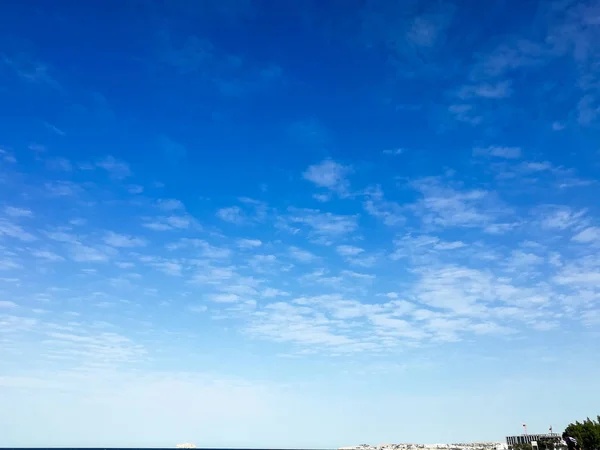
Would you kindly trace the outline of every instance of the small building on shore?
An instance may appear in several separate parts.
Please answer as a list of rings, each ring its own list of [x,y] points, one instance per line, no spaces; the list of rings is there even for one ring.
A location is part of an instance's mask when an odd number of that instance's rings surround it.
[[[531,445],[534,449],[539,447],[550,448],[556,448],[562,446],[563,443],[562,438],[558,433],[546,433],[544,434],[525,434],[513,436],[507,436],[506,441],[509,450],[512,450],[516,447],[524,444],[527,445]]]

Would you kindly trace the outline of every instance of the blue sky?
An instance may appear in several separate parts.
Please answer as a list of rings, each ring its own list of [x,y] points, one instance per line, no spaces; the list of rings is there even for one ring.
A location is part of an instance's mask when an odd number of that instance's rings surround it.
[[[0,432],[0,446],[157,446],[189,441],[203,446],[332,447],[364,443],[499,440],[528,424],[530,431],[546,431],[598,413],[600,294],[600,219],[598,205],[600,88],[600,2],[464,1],[204,1],[6,2],[0,12]]]

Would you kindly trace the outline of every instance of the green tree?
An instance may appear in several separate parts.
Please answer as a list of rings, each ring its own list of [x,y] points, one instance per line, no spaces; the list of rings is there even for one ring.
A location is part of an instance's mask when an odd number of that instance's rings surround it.
[[[530,444],[525,443],[521,444],[516,444],[512,446],[512,449],[515,450],[532,450],[532,445]]]
[[[557,442],[557,438],[542,438],[537,441],[538,450],[555,450]]]
[[[577,421],[577,422],[569,424],[565,430],[568,435],[575,438],[581,446],[582,450],[600,450],[600,416],[598,416],[596,421],[589,418],[582,422]]]

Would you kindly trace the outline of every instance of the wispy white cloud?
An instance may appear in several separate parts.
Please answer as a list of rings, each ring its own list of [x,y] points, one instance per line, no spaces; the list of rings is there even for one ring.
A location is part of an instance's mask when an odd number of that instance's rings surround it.
[[[484,232],[490,234],[495,235],[499,235],[507,233],[517,228],[521,225],[519,222],[509,222],[505,223],[494,223],[484,226]]]
[[[539,172],[550,171],[553,169],[553,165],[548,161],[544,161],[540,162],[526,162],[521,166],[522,170],[533,172]]]
[[[128,192],[131,194],[141,194],[144,190],[143,186],[135,185],[130,185],[128,188]]]
[[[143,360],[147,350],[141,345],[124,336],[114,332],[80,328],[68,329],[47,332],[48,356],[59,355],[67,360],[79,362],[88,367],[114,367],[120,364]]]
[[[166,223],[162,222],[150,221],[151,222],[146,222],[142,224],[142,226],[155,231],[164,231],[171,230],[174,228],[173,227]]]
[[[0,333],[16,333],[30,330],[32,328],[38,323],[38,320],[28,317],[9,315],[0,316]]]
[[[70,224],[74,226],[81,226],[86,224],[87,222],[85,219],[81,218],[74,218],[69,221],[69,225]]]
[[[185,267],[180,263],[176,261],[162,260],[153,260],[148,262],[148,264],[163,273],[173,276],[181,276]]]
[[[470,104],[464,103],[456,103],[448,106],[448,112],[458,121],[466,123],[472,125],[477,125],[481,123],[483,119],[482,115],[476,111],[474,106]]]
[[[306,209],[290,208],[288,216],[283,218],[283,220],[294,226],[303,226],[308,227],[309,231],[318,236],[332,237],[341,236],[354,232],[358,227],[358,215],[340,215],[313,209]]]
[[[329,194],[313,194],[313,198],[320,202],[324,203],[329,201],[330,199],[331,201],[331,195]]]
[[[23,267],[20,263],[13,258],[6,256],[4,258],[0,259],[0,270],[13,270],[22,269]]]
[[[394,149],[386,149],[382,151],[383,154],[388,155],[400,155],[404,153],[404,149],[402,148],[396,148]]]
[[[509,97],[512,93],[511,84],[510,79],[493,83],[483,83],[463,86],[458,92],[457,96],[462,99],[480,98],[491,99],[499,99]]]
[[[46,163],[50,170],[54,170],[66,172],[72,172],[74,168],[72,163],[68,159],[64,158],[50,158]]]
[[[6,215],[17,218],[22,217],[32,217],[34,213],[30,210],[25,208],[21,208],[8,206],[4,209]]]
[[[533,253],[525,252],[521,250],[513,250],[511,255],[509,259],[505,263],[509,271],[513,271],[522,270],[526,268],[543,263],[545,259],[540,256]]]
[[[239,206],[231,206],[233,207],[222,208],[217,211],[217,217],[226,222],[232,223],[238,225],[247,224],[248,220],[243,211]]]
[[[157,206],[161,209],[167,211],[169,211],[184,210],[185,208],[182,202],[178,200],[174,199],[159,199],[157,202]]]
[[[237,225],[246,225],[255,224],[259,222],[263,222],[267,216],[268,208],[267,204],[261,201],[245,197],[242,197],[238,199],[244,207],[238,206],[225,207],[218,210],[216,214],[219,219]]]
[[[257,239],[239,239],[237,242],[238,247],[244,249],[254,249],[262,246],[262,241],[261,241]]]
[[[118,253],[116,249],[110,246],[88,242],[88,238],[63,231],[56,230],[54,231],[47,231],[43,234],[51,240],[61,243],[69,254],[70,259],[77,262],[107,262]],[[56,255],[52,252],[44,250],[39,250],[37,257],[56,261],[60,260],[61,256]],[[117,234],[116,238],[120,237]]]
[[[314,261],[318,258],[314,254],[306,250],[304,250],[294,246],[289,248],[289,255],[298,262],[309,263]]]
[[[205,305],[190,305],[188,309],[192,312],[197,313],[203,313],[207,311],[208,309],[209,308]]]
[[[263,290],[260,294],[263,298],[272,298],[283,297],[287,297],[291,295],[289,292],[283,291],[279,289],[268,287],[267,288]]]
[[[0,148],[0,156],[1,160],[7,163],[13,164],[17,162],[17,160],[13,152],[3,148]]]
[[[186,229],[196,222],[188,215],[183,216],[174,216],[172,215],[164,218],[166,224],[173,228],[182,229]]]
[[[107,232],[104,238],[104,243],[112,247],[121,248],[139,247],[144,246],[147,244],[145,240],[141,238],[126,235],[117,233],[111,231]]]
[[[74,196],[81,191],[81,187],[75,183],[64,181],[57,181],[55,182],[46,183],[45,187],[49,195],[56,197],[67,197]]]
[[[44,126],[56,134],[60,136],[65,136],[66,134],[66,132],[52,124],[48,122],[43,122]]]
[[[364,252],[362,248],[354,246],[346,245],[340,245],[336,247],[336,249],[339,254],[343,256],[355,256],[360,254]]]
[[[390,258],[396,260],[406,258],[419,262],[427,262],[435,261],[435,258],[439,257],[440,252],[448,252],[462,248],[467,245],[461,241],[445,241],[436,236],[426,235],[419,235],[415,236],[408,234],[396,240],[394,243],[396,247],[395,251],[390,254]],[[452,256],[457,257],[454,253]]]
[[[424,18],[420,17],[416,17],[413,22],[412,25],[407,34],[408,39],[413,43],[419,46],[430,47],[435,44],[439,30],[435,24]]]
[[[221,294],[216,294],[212,295],[209,297],[211,301],[218,303],[235,303],[241,300],[241,297],[238,295],[230,293],[223,293]]]
[[[205,240],[188,238],[183,238],[176,242],[167,245],[167,250],[173,251],[184,250],[188,252],[193,251],[199,252],[200,256],[211,259],[221,259],[228,258],[231,254],[231,250],[227,248],[219,247],[211,244]]]
[[[520,147],[505,147],[491,146],[493,147],[481,148],[476,148],[472,151],[474,155],[480,155],[496,157],[508,159],[517,159],[521,157],[522,153]]]
[[[56,230],[52,231],[48,231],[44,233],[50,240],[61,242],[74,244],[79,242],[79,238],[77,235],[60,230]]]
[[[518,69],[527,68],[531,68],[543,65],[547,60],[548,55],[545,48],[534,42],[524,39],[519,39],[512,42],[500,44],[489,53],[481,55],[478,63],[472,68],[471,79],[492,79],[496,77],[503,77]]]
[[[61,256],[53,252],[46,250],[37,250],[32,253],[34,257],[50,261],[61,261],[65,259]]]
[[[28,83],[45,85],[54,89],[60,89],[60,85],[50,73],[50,70],[47,65],[39,61],[24,54],[22,54],[17,57],[13,58],[3,55],[2,58],[2,62],[8,67],[22,80]]]
[[[4,309],[15,308],[17,307],[17,304],[11,301],[3,300],[1,301],[0,302],[0,309]]]
[[[547,229],[554,229],[563,230],[574,227],[578,227],[585,223],[587,211],[583,210],[577,211],[565,206],[551,206],[544,208],[544,211],[540,212],[541,216],[541,226]]]
[[[430,6],[418,14],[413,16],[412,20],[408,23],[406,34],[406,40],[414,46],[427,49],[433,48],[444,41],[447,29],[452,22],[454,12],[454,8],[449,4],[440,3],[435,5]]]
[[[588,227],[575,235],[572,239],[576,242],[583,243],[600,243],[600,227]]]
[[[303,177],[307,180],[313,183],[318,187],[325,188],[334,192],[341,196],[345,196],[349,194],[349,182],[346,177],[352,172],[352,168],[348,166],[345,166],[330,159],[326,159],[318,164],[312,165],[303,173]]]
[[[100,262],[107,262],[113,256],[113,252],[111,252],[110,248],[89,246],[78,242],[70,245],[69,250],[72,259],[77,262],[89,262],[93,263]]]
[[[376,265],[378,261],[378,255],[368,255],[362,254],[362,255],[350,257],[347,257],[347,262],[352,265],[365,268],[369,268]]]
[[[32,234],[24,230],[21,226],[17,224],[4,219],[0,219],[0,236],[4,236],[14,238],[22,241],[29,242],[34,241],[38,238]]]
[[[368,189],[365,194],[366,199],[363,204],[365,211],[372,216],[379,218],[388,226],[396,226],[404,224],[406,220],[404,214],[406,210],[400,204],[385,199],[383,192],[379,186]]]
[[[465,247],[466,244],[461,241],[454,241],[450,242],[440,242],[435,244],[434,248],[438,250],[452,250],[460,248]]]
[[[113,177],[117,179],[123,179],[131,176],[131,171],[128,164],[122,161],[118,160],[112,156],[108,156],[96,162],[96,166],[106,171]]]
[[[151,217],[144,217],[142,225],[144,227],[156,231],[184,230],[190,228],[200,229],[201,227],[194,218],[186,214],[182,215],[159,216]]]
[[[415,207],[415,211],[420,215],[425,223],[442,226],[473,227],[493,227],[497,218],[511,214],[510,210],[505,207],[489,192],[480,189],[464,190],[457,190],[450,186],[445,186],[435,179],[423,179],[413,183],[414,188],[422,194],[422,198]]]

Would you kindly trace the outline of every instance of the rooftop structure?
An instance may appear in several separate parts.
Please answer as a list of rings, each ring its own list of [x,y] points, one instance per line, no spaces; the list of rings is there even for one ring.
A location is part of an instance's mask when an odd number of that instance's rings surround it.
[[[530,444],[535,447],[540,447],[539,443],[552,443],[555,445],[561,445],[562,439],[560,435],[556,433],[545,433],[543,434],[525,434],[513,436],[507,436],[506,440],[509,450],[511,450],[517,445],[526,444]]]

